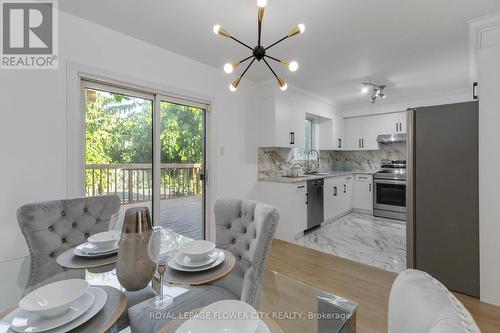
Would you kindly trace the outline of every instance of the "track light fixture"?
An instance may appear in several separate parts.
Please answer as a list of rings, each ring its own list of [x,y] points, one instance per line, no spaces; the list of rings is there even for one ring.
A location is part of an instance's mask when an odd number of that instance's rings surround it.
[[[374,84],[371,82],[364,82],[363,85],[362,89],[362,93],[365,94],[369,92],[371,89],[371,96],[370,100],[372,104],[376,103],[378,98],[386,99],[386,94],[384,93],[383,92],[386,87],[386,85],[378,85]]]
[[[218,35],[231,39],[252,51],[252,54],[248,57],[239,61],[231,63],[226,63],[224,66],[224,71],[229,74],[230,74],[241,64],[251,59],[251,61],[240,76],[229,86],[230,91],[236,91],[241,80],[256,59],[259,63],[262,59],[275,77],[279,86],[282,91],[286,90],[288,86],[286,82],[277,75],[266,59],[267,58],[282,64],[287,67],[289,71],[294,72],[298,70],[299,66],[296,61],[287,61],[278,59],[267,54],[267,50],[281,42],[289,38],[303,33],[305,30],[304,24],[299,24],[290,31],[286,36],[266,47],[261,45],[262,27],[262,23],[264,16],[265,8],[267,5],[267,0],[257,0],[258,12],[258,42],[256,47],[252,47],[240,41],[225,30],[219,25],[215,25],[213,28],[213,32]]]

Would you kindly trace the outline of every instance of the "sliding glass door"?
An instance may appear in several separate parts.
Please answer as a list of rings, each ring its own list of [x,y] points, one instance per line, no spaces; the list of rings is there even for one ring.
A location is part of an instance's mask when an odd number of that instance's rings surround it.
[[[160,104],[160,119],[161,123],[160,130],[161,167],[160,176],[160,223],[179,233],[195,239],[204,239],[204,206],[205,190],[204,186],[205,134],[205,110],[199,107],[176,103],[162,100]]]
[[[156,94],[147,94],[134,90],[91,82],[83,81],[85,121],[85,191],[87,196],[114,194],[120,197],[122,204],[120,214],[124,215],[127,209],[136,206],[146,206],[150,208],[154,225],[163,225],[181,234],[196,239],[205,239],[205,136],[206,108],[201,105]]]

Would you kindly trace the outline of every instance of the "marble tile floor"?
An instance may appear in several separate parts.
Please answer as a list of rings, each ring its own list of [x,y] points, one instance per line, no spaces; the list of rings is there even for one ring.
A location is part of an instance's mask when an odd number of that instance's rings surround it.
[[[351,213],[345,216],[309,232],[297,239],[294,243],[319,251],[331,254],[386,270],[399,273],[406,268],[406,226],[405,222],[356,213]]]

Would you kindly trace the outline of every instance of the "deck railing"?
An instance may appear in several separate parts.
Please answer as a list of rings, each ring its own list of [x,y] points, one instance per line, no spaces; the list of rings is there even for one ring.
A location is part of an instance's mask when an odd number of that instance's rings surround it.
[[[130,203],[148,201],[152,199],[153,192],[152,179],[152,164],[86,164],[86,192],[88,196],[111,194],[118,195],[121,199],[122,203]],[[166,163],[160,165],[160,198],[163,199],[183,197],[202,194],[203,188],[200,179],[201,164]]]

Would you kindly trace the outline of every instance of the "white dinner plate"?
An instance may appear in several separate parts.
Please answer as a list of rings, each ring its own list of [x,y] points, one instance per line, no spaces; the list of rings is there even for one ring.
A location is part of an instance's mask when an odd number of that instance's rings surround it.
[[[102,249],[95,246],[88,242],[82,244],[78,246],[73,249],[73,253],[78,256],[85,257],[92,257],[90,258],[109,256],[114,254],[118,252],[119,246],[118,244],[117,244],[111,248],[107,249]]]
[[[87,291],[79,298],[71,304],[68,310],[63,314],[57,317],[49,318],[44,318],[34,313],[23,310],[19,308],[14,311],[15,313],[11,322],[11,327],[14,331],[23,333],[28,332],[32,333],[43,332],[59,327],[74,320],[85,313],[92,305],[94,301],[94,297],[93,294]]]
[[[182,324],[175,332],[176,333],[198,333],[195,329],[196,318],[191,318]],[[271,333],[271,332],[267,325],[264,321],[260,319],[259,324],[255,333]]]
[[[185,267],[178,264],[174,258],[175,258],[175,256],[168,261],[168,266],[175,270],[187,272],[198,272],[208,270],[213,268],[219,265],[225,260],[225,255],[223,250],[217,249],[217,254],[218,252],[217,258],[215,261],[207,265],[199,267]]]
[[[176,263],[182,266],[187,267],[199,267],[207,265],[212,263],[217,260],[219,254],[218,252],[222,250],[214,249],[211,253],[210,252],[205,260],[197,261],[193,262],[190,258],[190,257],[180,252],[177,253],[174,257]]]
[[[70,331],[79,326],[83,324],[92,318],[103,308],[105,304],[107,299],[107,295],[105,291],[99,288],[95,287],[89,287],[87,292],[93,295],[94,299],[93,303],[90,308],[79,317],[61,326],[55,328],[50,331],[52,333],[64,333]],[[18,308],[13,311],[0,320],[0,329],[11,326],[12,321],[20,309]],[[0,331],[3,333],[11,333],[15,332],[12,328],[8,328],[10,329]]]

